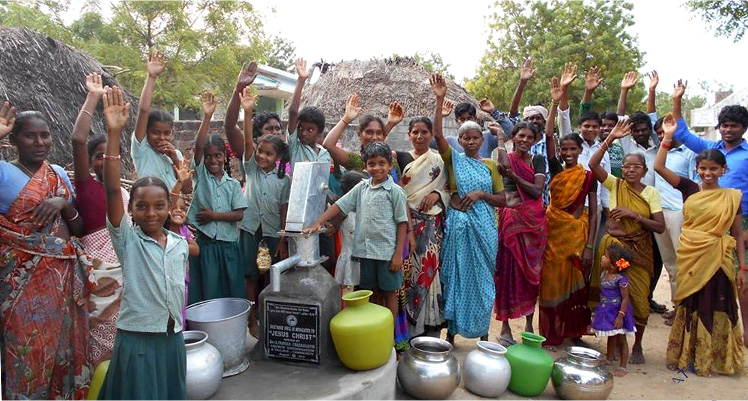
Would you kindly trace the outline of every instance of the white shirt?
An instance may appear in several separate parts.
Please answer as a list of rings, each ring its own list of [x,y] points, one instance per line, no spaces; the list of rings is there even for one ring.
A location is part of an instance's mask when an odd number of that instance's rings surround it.
[[[583,140],[582,151],[578,159],[578,163],[582,165],[586,170],[590,171],[589,165],[589,161],[591,157],[602,145],[600,141],[596,139],[592,146]],[[559,106],[558,110],[559,120],[559,133],[561,137],[572,132],[570,116],[570,107],[562,111]],[[602,185],[597,185],[597,205],[608,209],[609,199],[609,191]],[[610,156],[606,151],[599,165],[609,174],[611,173]],[[585,206],[588,206],[588,200],[585,200]]]

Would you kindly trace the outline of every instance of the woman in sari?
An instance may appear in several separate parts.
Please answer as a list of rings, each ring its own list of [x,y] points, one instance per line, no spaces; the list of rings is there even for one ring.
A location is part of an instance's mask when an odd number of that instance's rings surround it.
[[[0,231],[0,322],[2,327],[3,399],[32,398],[39,399],[85,399],[90,382],[90,367],[88,351],[89,334],[86,307],[86,282],[88,274],[80,255],[81,247],[70,237],[82,235],[84,223],[74,205],[72,187],[62,167],[47,163],[46,159],[53,142],[47,123],[39,112],[24,112],[16,116],[7,101],[0,110],[0,139],[9,134],[10,143],[17,149],[18,158],[11,162],[0,161]]]
[[[434,124],[434,135],[440,155],[444,161],[452,194],[447,214],[446,229],[441,252],[441,269],[440,276],[444,290],[444,313],[448,328],[447,340],[453,342],[456,334],[469,338],[481,337],[487,339],[492,309],[494,304],[495,290],[492,280],[495,272],[498,241],[494,208],[504,206],[505,200],[501,176],[493,159],[480,159],[479,150],[483,142],[482,127],[473,121],[465,122],[458,130],[459,143],[464,149],[464,155],[454,151],[445,138],[442,131],[442,118],[436,117]],[[436,107],[435,116],[442,116],[442,109],[447,88],[445,80],[438,74],[431,74],[430,83],[436,96]]]
[[[92,73],[86,76],[87,97],[77,118],[72,135],[72,144],[74,168],[74,180],[78,205],[84,228],[84,235],[81,239],[86,254],[91,258],[92,266],[91,273],[97,284],[91,295],[88,305],[89,313],[90,341],[92,368],[111,357],[116,333],[116,322],[118,317],[122,287],[122,269],[113,248],[109,234],[106,229],[106,198],[103,183],[103,157],[106,147],[106,135],[98,135],[88,138],[94,113],[104,91],[99,74]],[[126,206],[129,199],[129,193],[122,188],[123,201]]]
[[[628,270],[630,300],[633,306],[636,325],[636,335],[630,358],[630,364],[641,364],[645,363],[642,347],[642,340],[650,310],[648,299],[650,283],[654,268],[651,232],[662,233],[665,227],[660,198],[657,190],[640,182],[647,169],[643,153],[631,153],[624,156],[622,167],[623,180],[607,173],[600,165],[600,161],[614,139],[624,138],[631,130],[631,122],[619,121],[616,126],[600,147],[589,160],[589,166],[596,179],[608,189],[610,194],[609,202],[610,208],[609,219],[606,224],[606,233],[600,241],[591,278],[590,300],[589,304],[591,308],[596,306],[600,297],[601,256],[611,243],[618,241],[633,252],[635,263]]]
[[[407,303],[405,309],[411,337],[425,334],[440,329],[444,322],[441,283],[439,279],[440,253],[444,232],[445,206],[449,204],[449,195],[446,189],[447,176],[444,170],[444,163],[439,154],[428,147],[433,136],[433,124],[428,117],[418,117],[410,121],[408,135],[414,150],[407,152],[396,152],[400,167],[404,165],[402,177],[400,182],[407,195],[412,231],[415,238],[415,246],[410,252],[403,265],[404,276],[403,289]]]
[[[522,122],[513,127],[511,134],[515,149],[507,155],[503,135],[496,135],[498,140],[498,161],[506,194],[506,206],[499,210],[498,247],[495,276],[496,300],[496,319],[502,322],[500,338],[503,343],[509,345],[514,343],[509,320],[526,316],[525,331],[534,332],[532,324],[541,276],[542,257],[546,244],[547,230],[542,195],[545,182],[546,165],[544,157],[530,154],[529,150],[536,142],[540,133],[537,124]]]
[[[730,375],[744,372],[744,352],[741,340],[743,333],[739,321],[737,294],[747,292],[745,250],[742,238],[740,199],[742,195],[739,190],[719,187],[719,179],[727,169],[725,155],[718,150],[712,149],[700,153],[696,159],[698,173],[702,181],[700,185],[667,169],[665,163],[677,125],[672,115],[667,115],[663,124],[664,138],[655,160],[655,170],[671,185],[682,192],[684,201],[684,223],[677,250],[677,284],[674,299],[676,303],[675,316],[668,343],[667,354],[667,365],[670,370],[677,370],[692,367],[699,376],[710,376],[714,373]],[[736,250],[739,270],[734,269]]]
[[[585,170],[577,161],[582,149],[582,138],[577,134],[566,134],[559,142],[560,154],[564,167],[557,158],[555,141],[553,135],[559,88],[557,79],[553,77],[552,86],[553,101],[546,126],[546,149],[551,177],[550,191],[551,201],[547,209],[548,240],[543,256],[539,300],[539,316],[540,334],[546,338],[545,345],[553,346],[561,344],[566,338],[576,339],[587,333],[590,322],[590,311],[587,305],[588,300],[586,277],[592,265],[594,244],[596,236],[596,226],[597,184],[591,172]],[[586,199],[590,208],[584,208]]]

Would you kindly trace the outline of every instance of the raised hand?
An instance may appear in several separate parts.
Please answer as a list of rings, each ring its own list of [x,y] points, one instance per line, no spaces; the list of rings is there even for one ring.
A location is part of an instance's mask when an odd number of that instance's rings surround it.
[[[100,97],[104,95],[104,88],[102,84],[102,80],[100,74],[93,72],[86,75],[86,88],[88,93]]]
[[[638,78],[636,72],[634,71],[628,71],[624,76],[621,83],[621,89],[624,90],[628,90],[635,86],[638,82]]]
[[[205,115],[212,115],[215,111],[217,104],[214,94],[211,92],[204,92],[201,99],[203,111]]]
[[[454,102],[448,99],[445,99],[443,103],[442,112],[442,117],[447,117],[453,111],[455,104]]]
[[[433,91],[437,97],[442,99],[446,96],[447,90],[447,86],[446,81],[441,74],[431,74],[429,81]]]
[[[295,64],[296,70],[298,77],[298,79],[305,80],[309,77],[309,73],[306,69],[306,61],[302,58],[300,58],[296,60]]]
[[[362,111],[362,107],[359,106],[360,98],[358,94],[352,94],[348,99],[346,105],[343,120],[349,124],[359,116]],[[392,104],[389,108],[392,109]],[[399,119],[402,120],[402,117]]]
[[[560,83],[562,89],[567,89],[571,84],[577,77],[576,73],[577,67],[576,63],[571,62],[567,62],[564,66],[562,72]]]
[[[190,179],[192,174],[195,170],[190,170],[189,165],[189,164],[185,162],[186,163],[181,163],[181,164],[178,168],[175,164],[175,168],[177,175],[178,181],[184,184],[184,183]]]
[[[657,86],[659,82],[659,76],[657,71],[655,70],[654,70],[647,74],[647,75],[650,79],[649,91],[651,92],[655,91]]]
[[[663,121],[662,126],[664,133],[664,138],[671,141],[677,128],[677,122],[673,115],[670,113],[664,117]]]
[[[561,96],[562,98],[563,91],[559,82],[558,78],[555,76],[551,79],[550,87],[550,91],[553,102],[557,103],[560,102]]]
[[[520,75],[520,80],[525,82],[531,79],[534,75],[537,69],[533,69],[532,60],[533,59],[528,57],[528,58],[524,60],[523,66]]]
[[[249,86],[245,86],[242,92],[239,93],[240,102],[243,109],[246,112],[253,109],[255,106],[255,102],[256,100],[254,95],[253,95]]]
[[[13,125],[15,121],[15,109],[9,101],[5,101],[0,109],[0,139],[1,139],[8,135],[12,130]]]
[[[595,90],[603,81],[602,71],[597,66],[593,66],[585,75],[585,90],[590,92]]]
[[[488,98],[484,98],[480,100],[479,105],[480,109],[485,112],[490,114],[491,113],[495,110],[495,108],[492,102]]]
[[[673,99],[678,98],[678,99],[682,98],[684,94],[687,87],[687,81],[683,81],[680,78],[674,86]]]
[[[152,54],[147,64],[147,72],[150,77],[156,78],[164,71],[166,63],[163,54],[156,50]]]
[[[389,107],[387,120],[388,124],[397,124],[403,120],[405,112],[402,106],[399,102],[395,101],[395,102],[390,103]]]
[[[615,139],[619,139],[625,137],[631,133],[631,122],[628,120],[619,120],[609,135],[610,136]]]
[[[241,91],[248,85],[252,84],[258,74],[257,61],[253,61],[243,67],[237,79],[237,86]]]
[[[103,102],[104,114],[108,129],[109,132],[119,134],[128,123],[130,115],[130,103],[125,102],[121,91],[119,87],[115,86],[113,87],[105,87],[105,93],[103,97]]]
[[[490,132],[493,135],[502,140],[504,139],[505,135],[504,131],[500,124],[496,122],[492,121],[488,123],[487,128]]]

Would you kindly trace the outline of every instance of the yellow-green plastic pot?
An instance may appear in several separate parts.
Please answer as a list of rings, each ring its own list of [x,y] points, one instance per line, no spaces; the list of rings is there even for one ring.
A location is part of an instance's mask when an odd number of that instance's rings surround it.
[[[342,298],[346,305],[344,309],[331,319],[330,330],[338,356],[343,364],[348,368],[354,370],[370,370],[383,365],[389,360],[394,344],[394,319],[389,309],[369,302],[372,291],[366,290],[361,290],[346,294]]]
[[[106,376],[110,362],[110,360],[105,360],[96,367],[91,381],[91,385],[89,391],[87,399],[90,400],[98,400],[99,393],[103,385],[104,380]]]

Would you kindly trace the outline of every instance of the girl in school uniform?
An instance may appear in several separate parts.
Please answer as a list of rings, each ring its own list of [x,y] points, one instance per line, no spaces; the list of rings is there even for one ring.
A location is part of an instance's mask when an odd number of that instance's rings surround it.
[[[104,156],[104,181],[107,209],[107,227],[116,253],[123,266],[123,290],[116,337],[111,362],[99,396],[100,399],[185,399],[186,355],[182,333],[183,321],[181,312],[184,304],[185,278],[185,266],[188,256],[188,244],[182,237],[165,229],[164,224],[168,216],[170,203],[169,190],[163,181],[154,177],[142,177],[132,186],[128,208],[132,216],[132,225],[125,217],[120,185],[120,136],[129,118],[129,103],[125,104],[120,88],[107,88],[103,101],[108,131],[108,139]]]
[[[185,267],[186,269],[185,284],[186,288],[185,301],[185,306],[182,311],[183,317],[186,317],[186,304],[188,300],[189,268],[190,265],[199,263],[199,247],[193,234],[187,224],[187,217],[188,206],[186,200],[181,194],[181,189],[185,182],[189,181],[193,171],[189,169],[185,162],[177,171],[178,181],[171,190],[171,206],[168,219],[165,223],[165,228],[181,236],[188,242],[189,250],[189,261]]]
[[[252,122],[250,118],[255,104],[255,98],[250,91],[250,86],[246,86],[239,95],[245,115],[244,126],[244,151],[243,166],[246,179],[245,196],[248,207],[245,211],[240,228],[240,242],[243,259],[247,299],[256,303],[258,289],[257,285],[259,274],[257,263],[257,255],[260,241],[264,241],[268,247],[274,263],[281,259],[288,257],[287,238],[280,236],[279,231],[284,230],[291,183],[285,168],[289,161],[288,145],[279,137],[274,135],[264,135],[258,139],[256,153],[252,135]],[[258,333],[255,305],[253,307],[249,317],[250,333],[256,337]]]
[[[197,242],[200,250],[199,263],[195,266],[191,266],[189,282],[189,303],[217,298],[245,296],[242,261],[239,245],[238,224],[242,221],[247,203],[242,193],[240,183],[224,171],[226,156],[226,148],[224,140],[218,135],[213,135],[206,139],[211,118],[216,106],[216,101],[213,93],[205,93],[202,98],[204,115],[195,144],[193,167],[195,171],[193,199],[187,214],[188,222],[197,228]]]

